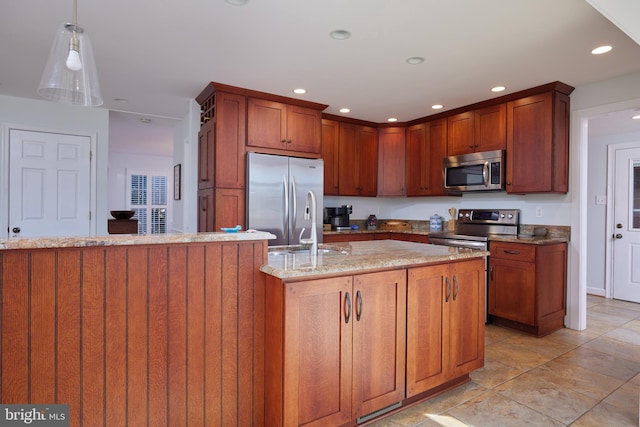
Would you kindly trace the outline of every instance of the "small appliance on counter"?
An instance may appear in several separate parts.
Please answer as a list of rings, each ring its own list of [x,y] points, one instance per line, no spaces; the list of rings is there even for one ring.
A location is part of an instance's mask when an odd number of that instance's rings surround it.
[[[323,215],[323,224],[331,224],[331,229],[335,231],[345,231],[350,230],[350,215],[352,212],[352,205],[343,205],[340,207],[325,207]]]

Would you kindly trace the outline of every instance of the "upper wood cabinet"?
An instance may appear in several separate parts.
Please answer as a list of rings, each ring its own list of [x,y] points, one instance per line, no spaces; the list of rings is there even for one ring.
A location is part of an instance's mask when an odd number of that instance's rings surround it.
[[[569,143],[569,95],[556,91],[533,95],[507,103],[506,191],[510,193],[566,193],[568,189]]]
[[[379,128],[378,176],[378,196],[402,196],[406,195],[405,186],[405,167],[406,145],[406,127],[392,127],[388,128]]]
[[[339,128],[339,194],[346,196],[377,196],[378,150],[378,132],[376,128],[345,123],[340,123]]]
[[[248,101],[248,128],[247,146],[304,153],[321,154],[321,111],[313,109],[250,97]]]
[[[339,122],[332,120],[322,119],[322,157],[324,165],[324,195],[339,195]]]
[[[443,184],[442,167],[442,158],[446,156],[447,146],[447,118],[414,125],[407,128],[406,161],[406,196],[436,196],[445,195]]]
[[[448,124],[447,155],[449,156],[482,151],[500,150],[504,150],[506,146],[506,106],[504,103],[454,115],[447,118]]]

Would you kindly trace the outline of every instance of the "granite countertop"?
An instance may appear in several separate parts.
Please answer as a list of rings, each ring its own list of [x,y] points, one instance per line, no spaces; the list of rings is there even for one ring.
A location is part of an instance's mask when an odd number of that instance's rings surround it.
[[[268,264],[261,266],[260,270],[268,274],[282,279],[295,278],[301,278],[328,275],[362,273],[375,270],[431,264],[466,259],[481,258],[489,255],[489,251],[483,251],[392,240],[377,240],[372,241],[334,243],[322,246],[348,251],[347,256],[339,253],[322,254],[312,257],[307,252],[295,254],[273,255],[268,255]]]
[[[77,247],[106,246],[141,245],[160,244],[183,243],[215,242],[236,241],[267,240],[275,238],[273,234],[266,232],[236,232],[232,233],[220,232],[212,233],[196,233],[192,234],[182,233],[177,233],[146,235],[124,235],[120,234],[114,235],[87,237],[55,237],[33,238],[24,238],[5,240],[0,240],[0,250],[23,249],[54,248]]]

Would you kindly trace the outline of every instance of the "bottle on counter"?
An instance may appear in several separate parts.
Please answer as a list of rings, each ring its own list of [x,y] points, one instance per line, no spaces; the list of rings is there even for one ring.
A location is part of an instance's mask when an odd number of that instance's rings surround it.
[[[370,230],[376,230],[377,228],[377,219],[376,215],[372,214],[368,217],[367,222],[367,229]]]
[[[441,232],[442,230],[442,222],[443,218],[436,214],[434,214],[434,215],[430,217],[430,231],[433,232]]]

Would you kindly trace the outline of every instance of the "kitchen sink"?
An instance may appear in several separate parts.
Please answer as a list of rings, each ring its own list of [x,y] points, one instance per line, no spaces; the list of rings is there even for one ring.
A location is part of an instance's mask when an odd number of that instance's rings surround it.
[[[289,245],[287,246],[274,246],[269,248],[268,254],[271,256],[293,255],[300,254],[309,254],[309,247],[304,247],[300,245]],[[332,246],[324,245],[320,244],[318,248],[318,255],[348,255],[349,251],[342,247],[336,246]]]

